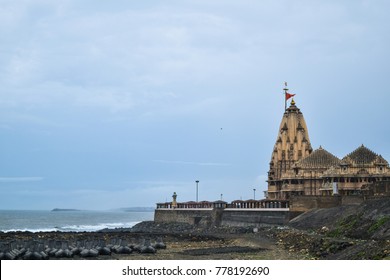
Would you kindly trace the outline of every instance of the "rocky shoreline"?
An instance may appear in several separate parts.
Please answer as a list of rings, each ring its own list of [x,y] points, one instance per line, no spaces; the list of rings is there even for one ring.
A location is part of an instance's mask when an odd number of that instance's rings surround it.
[[[329,231],[324,229],[317,232],[295,229],[290,227],[234,228],[219,228],[209,229],[195,228],[187,224],[143,222],[130,229],[103,230],[98,232],[16,232],[0,233],[1,259],[101,259],[105,260],[114,259],[154,259],[158,260],[181,259],[293,259],[301,260],[306,259],[389,259],[390,253],[390,240],[365,240],[342,237],[336,238],[328,235]],[[146,242],[155,249],[143,254],[140,249]],[[6,257],[5,253],[14,250],[20,251],[13,257]],[[25,253],[29,252],[44,252],[47,254],[40,257]],[[154,248],[158,241],[167,247],[158,249]]]
[[[283,260],[294,259],[298,260],[311,259],[389,259],[390,253],[390,240],[366,240],[343,237],[337,238],[328,235],[329,231],[322,228],[318,232],[296,229],[289,227],[270,227],[254,228],[250,227],[205,229],[193,227],[187,224],[143,222],[130,229],[124,228],[112,230],[104,230],[97,232],[16,232],[0,233],[0,242],[3,254],[1,259],[12,259],[4,255],[6,251],[18,250],[24,252],[17,255],[13,259],[100,259],[104,260],[117,259],[144,259],[148,260],[191,259],[279,259]],[[155,249],[148,252],[141,252],[141,248],[146,242]],[[35,252],[46,252],[46,257],[42,256],[25,255],[27,251]],[[155,248],[157,242],[163,243],[166,247]],[[4,243],[10,245],[5,251]]]
[[[368,201],[360,205],[344,206],[326,209],[318,209],[307,212],[290,221],[287,226],[241,227],[215,227],[211,228],[197,227],[182,223],[158,223],[150,221],[140,223],[131,228],[106,229],[96,232],[14,232],[0,233],[0,259],[101,259],[105,260],[116,259],[154,260],[199,259],[240,259],[244,260],[255,259],[275,260],[336,259],[350,260],[361,259],[390,259],[390,198]]]
[[[107,229],[96,232],[14,232],[0,233],[0,259],[100,259],[104,260],[117,259],[153,259],[157,260],[184,259],[302,259],[303,255],[298,253],[288,252],[267,236],[263,236],[260,232],[254,233],[252,228],[215,228],[211,229],[197,228],[187,224],[175,223],[165,223],[143,222],[130,229],[126,228]],[[141,251],[144,246],[150,246],[149,251]],[[156,246],[160,242],[160,247]]]

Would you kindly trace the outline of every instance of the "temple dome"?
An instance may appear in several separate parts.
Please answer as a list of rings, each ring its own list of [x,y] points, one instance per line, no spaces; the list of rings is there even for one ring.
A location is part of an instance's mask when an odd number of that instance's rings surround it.
[[[312,168],[316,169],[321,168],[326,168],[326,169],[339,164],[341,160],[329,152],[324,149],[320,146],[320,148],[314,151],[308,156],[299,161],[295,164],[295,167],[300,168]]]
[[[357,149],[350,153],[342,159],[342,163],[346,164],[363,165],[380,164],[384,165],[388,165],[388,162],[381,156],[377,154],[363,145],[357,148]]]

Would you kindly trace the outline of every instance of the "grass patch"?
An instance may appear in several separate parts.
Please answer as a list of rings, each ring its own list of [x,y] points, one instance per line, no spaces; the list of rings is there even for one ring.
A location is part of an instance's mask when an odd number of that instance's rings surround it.
[[[374,232],[384,225],[386,222],[390,220],[390,216],[384,216],[380,218],[373,224],[372,224],[368,230],[369,233],[373,233]]]
[[[345,218],[339,220],[336,225],[334,229],[328,232],[327,235],[329,237],[335,237],[335,238],[348,235],[359,223],[360,222],[363,215],[361,212],[360,214],[356,215],[352,215]]]

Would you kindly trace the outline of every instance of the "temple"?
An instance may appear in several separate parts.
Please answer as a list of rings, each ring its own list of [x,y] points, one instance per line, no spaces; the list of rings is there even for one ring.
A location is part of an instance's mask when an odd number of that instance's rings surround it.
[[[290,219],[294,214],[316,208],[327,208],[342,205],[359,204],[365,200],[383,196],[390,197],[390,172],[389,163],[381,156],[363,145],[358,147],[341,159],[325,149],[321,146],[314,150],[310,141],[308,128],[303,114],[293,99],[287,108],[287,101],[295,95],[289,93],[285,82],[285,108],[271,155],[267,180],[268,186],[264,199],[235,200],[229,203],[221,200],[215,201],[204,201],[198,202],[198,195],[196,201],[176,202],[177,194],[173,193],[173,202],[157,203],[157,209],[176,209],[185,210],[196,209],[200,210],[221,209],[227,209],[227,211],[250,209],[257,209],[261,214],[264,209],[290,210]],[[246,217],[252,217],[249,213]]]
[[[234,200],[229,203],[221,200],[213,201],[198,201],[198,194],[195,201],[177,202],[177,193],[173,194],[171,202],[157,203],[154,220],[158,222],[183,222],[195,225],[216,226],[260,226],[266,224],[272,224],[283,225],[300,214],[311,209],[328,208],[344,205],[357,205],[368,199],[375,199],[379,197],[390,197],[390,172],[389,163],[380,155],[362,145],[342,158],[339,158],[321,146],[317,149],[313,150],[304,116],[292,98],[289,108],[286,101],[294,96],[285,87],[285,108],[271,156],[268,175],[268,189],[265,193],[265,199]]]
[[[301,110],[297,107],[293,98],[291,104],[284,112],[272,153],[268,175],[268,190],[265,197],[269,200],[289,201],[291,197],[304,196],[329,196],[338,195],[343,196],[360,195],[373,196],[390,194],[390,187],[388,183],[390,179],[390,171],[388,162],[381,156],[362,145],[341,159],[337,157],[320,146],[317,150],[313,150],[311,145],[307,126]]]

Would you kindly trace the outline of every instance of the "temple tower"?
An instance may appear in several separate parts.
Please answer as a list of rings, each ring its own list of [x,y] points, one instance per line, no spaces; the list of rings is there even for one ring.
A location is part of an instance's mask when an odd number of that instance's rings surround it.
[[[272,153],[268,175],[268,199],[282,199],[283,197],[281,193],[284,182],[284,178],[287,178],[292,169],[293,165],[301,159],[311,154],[312,150],[306,123],[302,113],[296,104],[293,98],[291,104],[285,111],[280,124],[277,138]],[[291,95],[287,93],[287,89],[285,89],[286,101]]]

